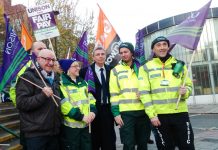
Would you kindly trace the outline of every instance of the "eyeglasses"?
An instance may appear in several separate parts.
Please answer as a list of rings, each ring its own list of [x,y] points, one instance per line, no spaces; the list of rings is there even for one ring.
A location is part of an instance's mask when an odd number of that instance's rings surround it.
[[[39,57],[45,60],[46,62],[50,62],[51,61],[54,63],[56,60],[57,59],[46,57]]]
[[[44,47],[41,47],[37,48],[37,50],[42,50],[47,48]]]

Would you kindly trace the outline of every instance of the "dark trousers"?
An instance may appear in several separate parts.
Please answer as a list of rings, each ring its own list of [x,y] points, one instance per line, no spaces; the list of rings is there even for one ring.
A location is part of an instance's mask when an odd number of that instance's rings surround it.
[[[137,145],[137,150],[147,150],[147,142],[150,136],[151,128],[150,121],[148,117],[145,113],[143,109],[142,111],[138,111],[124,112],[121,113],[122,121],[123,119],[124,124],[120,129],[120,135],[121,141],[124,145],[123,150],[135,150],[135,145]]]
[[[24,134],[24,132],[20,131],[20,145],[22,145],[23,149],[23,150],[27,150],[26,143],[25,139],[26,141]]]
[[[161,123],[161,126],[154,128],[156,134],[155,137],[156,143],[159,150],[174,150],[176,145],[179,149],[180,150],[193,150],[195,149],[194,144],[194,136],[191,124],[189,118],[188,113],[180,113],[176,114],[164,114],[158,115],[158,117]]]
[[[81,128],[74,128],[68,127],[63,125],[61,129],[61,150],[91,150],[91,136],[89,132],[89,127]]]
[[[98,104],[96,106],[98,112],[95,119],[94,120],[91,125],[92,133],[91,131],[92,143],[92,150],[116,150],[116,136],[114,126],[114,118],[112,114],[110,105],[108,104],[104,105]]]
[[[37,137],[25,138],[26,145],[26,149],[29,150],[58,150],[60,149],[59,144],[59,137],[57,136],[39,136],[41,137]]]

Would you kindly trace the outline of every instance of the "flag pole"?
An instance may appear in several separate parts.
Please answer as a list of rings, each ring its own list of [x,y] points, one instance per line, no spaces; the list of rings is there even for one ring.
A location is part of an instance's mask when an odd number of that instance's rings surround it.
[[[48,87],[43,78],[39,72],[37,68],[32,59],[31,60],[34,67],[41,79],[43,83],[46,87]],[[59,106],[54,98],[54,96],[52,96],[52,99],[56,106],[58,107]]]
[[[196,50],[194,50],[190,61],[190,65],[189,63],[187,74],[186,74],[184,79],[183,82],[182,86],[185,86],[185,83],[189,73],[191,69],[191,65],[193,61],[195,53],[196,53]],[[178,106],[181,99],[181,94],[180,94],[176,104],[176,110],[178,110]]]
[[[49,45],[51,45],[51,49],[54,53],[55,55],[55,59],[57,59],[53,46],[50,38],[48,39],[49,41]]]
[[[89,92],[88,89],[87,90],[85,93],[86,93],[87,99],[88,99],[88,114],[90,115],[90,97],[89,97]],[[89,133],[91,133],[91,123],[89,123]],[[87,87],[88,88],[88,87]]]
[[[51,46],[52,51],[54,52],[53,46],[50,38],[48,39],[49,41],[49,43]]]
[[[69,46],[66,59],[69,59],[70,55],[70,48]]]
[[[43,89],[43,88],[36,84],[25,78],[21,76],[17,75],[18,77],[22,79],[35,86],[41,89]],[[61,99],[61,98],[54,94],[53,95],[53,96],[59,99],[60,101]]]
[[[89,107],[88,105],[89,110],[88,108],[89,111],[89,115],[90,113],[90,102],[89,93],[88,95],[88,99]],[[91,133],[91,123],[89,123],[89,133]]]

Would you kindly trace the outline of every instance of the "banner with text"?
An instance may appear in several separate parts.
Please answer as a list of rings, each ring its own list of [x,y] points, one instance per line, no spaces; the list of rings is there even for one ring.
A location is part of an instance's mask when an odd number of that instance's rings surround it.
[[[30,22],[32,26],[32,28],[34,32],[35,37],[37,41],[51,38],[56,37],[60,35],[59,32],[58,27],[57,29],[56,24],[52,7],[49,3],[45,3],[45,4],[32,7],[28,8],[27,7],[27,12],[29,19]]]
[[[121,59],[119,53],[119,46],[121,42],[119,35],[116,32],[114,28],[107,18],[102,9],[99,6],[100,12],[99,10],[98,26],[96,38],[96,46],[103,46],[106,51],[106,64],[111,66],[114,67],[120,60]]]

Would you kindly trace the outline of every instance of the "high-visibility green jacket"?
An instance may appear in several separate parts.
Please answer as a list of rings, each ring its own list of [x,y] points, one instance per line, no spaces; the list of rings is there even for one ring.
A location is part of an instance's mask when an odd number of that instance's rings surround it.
[[[138,78],[134,70],[128,66],[128,65],[123,62],[122,63],[117,65],[116,67],[111,70],[110,77],[109,88],[110,86],[110,92],[111,98],[110,98],[112,110],[113,115],[116,116],[120,114],[120,112],[131,111],[144,110],[144,107],[142,103],[138,98],[137,96],[138,90]]]
[[[71,80],[70,77],[65,74],[62,74],[61,77],[61,84],[60,88],[63,95],[63,99],[61,101],[61,111],[63,115],[64,119],[64,125],[73,128],[83,128],[87,126],[87,124],[86,123],[82,121],[84,115],[88,115],[90,111],[96,113],[95,102],[95,100],[92,94],[88,93],[87,83],[82,79],[78,77],[76,83]]]
[[[181,101],[180,101],[178,109],[176,111],[176,103],[178,99],[179,95],[179,89],[183,84],[183,82],[187,73],[187,67],[183,65],[183,70],[179,73],[179,77],[175,77],[172,73],[173,73],[172,64],[175,64],[177,61],[174,57],[170,56],[171,57],[167,59],[165,63],[162,63],[160,59],[158,58],[154,58],[146,63],[146,64],[140,67],[139,72],[139,87],[140,97],[145,107],[145,110],[149,117],[150,119],[158,115],[156,114],[171,114],[183,112],[188,112],[186,101],[192,91],[192,82],[191,80],[188,76],[185,81],[185,85],[188,89],[185,95],[181,96]],[[163,85],[163,82],[168,83],[167,85]]]
[[[20,70],[16,77],[16,79],[11,82],[11,86],[9,92],[10,98],[12,101],[15,107],[16,105],[16,90],[15,86],[19,77],[20,76],[25,72],[27,68],[31,66],[31,61],[28,61],[26,65]]]

